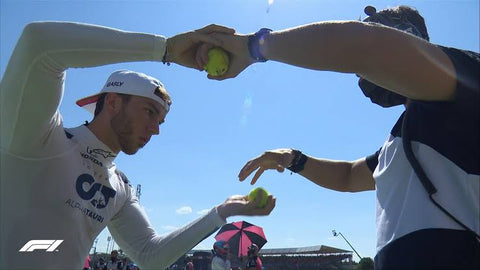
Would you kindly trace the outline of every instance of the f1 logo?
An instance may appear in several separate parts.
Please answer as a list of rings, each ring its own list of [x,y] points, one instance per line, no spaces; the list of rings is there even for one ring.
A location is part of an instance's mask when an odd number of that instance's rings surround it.
[[[30,240],[18,251],[21,252],[31,252],[38,249],[41,250],[46,250],[46,252],[52,252],[56,250],[56,248],[65,240]]]

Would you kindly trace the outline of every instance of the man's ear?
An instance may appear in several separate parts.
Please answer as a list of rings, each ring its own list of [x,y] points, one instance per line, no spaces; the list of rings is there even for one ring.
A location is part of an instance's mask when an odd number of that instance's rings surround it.
[[[111,114],[115,114],[119,112],[120,111],[123,104],[122,99],[117,93],[107,93],[106,97],[105,95],[104,108]]]

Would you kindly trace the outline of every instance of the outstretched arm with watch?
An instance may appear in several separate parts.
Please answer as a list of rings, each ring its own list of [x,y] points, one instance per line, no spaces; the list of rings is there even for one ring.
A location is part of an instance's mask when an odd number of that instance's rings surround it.
[[[354,161],[341,161],[315,158],[308,156],[297,150],[291,149],[278,149],[265,152],[259,156],[252,159],[246,163],[239,173],[239,180],[244,181],[251,174],[255,172],[250,184],[254,185],[265,170],[275,169],[279,172],[283,172],[286,168],[303,176],[319,186],[337,191],[348,192],[355,192],[375,189],[375,185],[372,172],[367,165],[366,158],[362,158]]]
[[[380,86],[410,99],[434,101],[435,100],[453,100],[456,80],[454,67],[448,56],[437,46],[411,34],[375,23],[371,23],[356,21],[323,21],[276,31],[263,28],[253,34],[231,34],[215,33],[211,35],[221,42],[221,47],[230,53],[230,65],[227,73],[219,77],[208,77],[211,79],[222,80],[235,77],[252,64],[269,60],[276,61],[308,69],[334,71],[345,73],[354,73]],[[197,56],[197,65],[202,66],[206,63],[207,59]]]

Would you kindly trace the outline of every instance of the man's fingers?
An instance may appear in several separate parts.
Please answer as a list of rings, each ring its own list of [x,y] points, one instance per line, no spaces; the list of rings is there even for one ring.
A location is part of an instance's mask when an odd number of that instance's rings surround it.
[[[262,175],[265,170],[263,167],[260,167],[255,174],[251,181],[251,185],[253,185],[257,182],[258,178]]]
[[[223,45],[223,41],[211,35],[199,33],[195,33],[192,37],[191,40],[194,42],[201,42],[210,44],[221,47]]]
[[[196,55],[195,53],[195,58],[196,68],[199,70],[203,70],[203,66],[204,66],[202,59],[202,55],[200,54],[202,54],[201,50],[197,50]]]
[[[267,199],[267,203],[264,207],[260,208],[259,208],[255,206],[254,211],[256,211],[258,215],[266,215],[270,214],[275,207],[276,203],[276,198],[275,198],[271,195],[269,195]]]
[[[242,181],[246,179],[251,173],[259,167],[258,163],[257,165],[255,158],[254,160],[251,160],[244,165],[244,166],[240,171],[239,175],[238,176],[240,181]]]
[[[267,205],[265,206],[265,210],[267,210],[267,213],[270,213],[274,208],[276,204],[276,198],[275,198],[271,195],[268,196]]]
[[[233,77],[228,77],[224,75],[222,76],[213,76],[208,74],[207,77],[208,79],[220,81],[230,78],[231,78]]]
[[[196,52],[195,59],[196,64],[198,69],[201,70],[203,70],[208,61],[208,53],[209,49],[213,47],[212,45],[206,43],[202,43],[204,44],[200,45]]]
[[[208,52],[213,46],[209,44],[204,44],[201,48],[201,60],[204,66],[205,65],[207,64],[209,59]]]
[[[194,32],[194,38],[196,41],[200,41],[222,47],[224,43],[222,38],[220,37],[224,37],[228,35],[232,35],[236,32],[235,31],[234,29],[228,28],[221,26],[215,25],[211,25]]]
[[[262,175],[265,170],[271,169],[275,169],[279,172],[284,172],[284,167],[279,164],[275,159],[276,158],[272,154],[267,152],[256,158],[248,162],[241,170],[238,177],[240,181],[245,180],[253,171],[257,170],[251,181],[252,185],[256,183],[257,179]]]
[[[214,32],[219,32],[229,34],[233,34],[235,33],[235,29],[220,25],[212,24],[209,25],[195,31],[197,32],[205,34],[208,34]]]

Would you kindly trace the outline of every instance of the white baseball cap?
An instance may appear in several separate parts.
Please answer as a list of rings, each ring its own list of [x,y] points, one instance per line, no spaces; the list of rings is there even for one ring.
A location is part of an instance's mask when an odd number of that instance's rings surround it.
[[[104,86],[99,93],[75,101],[77,105],[84,108],[93,114],[95,110],[96,104],[101,94],[110,92],[146,97],[158,102],[168,113],[170,107],[168,103],[160,97],[154,93],[157,88],[160,88],[166,91],[162,83],[156,79],[143,73],[126,70],[120,70],[112,73],[107,80]]]

